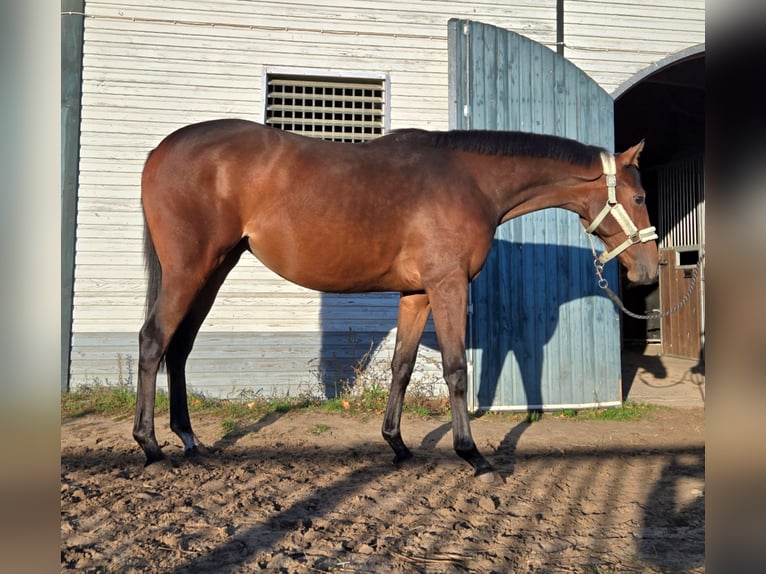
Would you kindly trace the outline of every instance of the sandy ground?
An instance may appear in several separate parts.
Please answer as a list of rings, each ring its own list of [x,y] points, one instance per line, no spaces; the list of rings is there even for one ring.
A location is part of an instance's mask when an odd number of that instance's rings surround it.
[[[704,572],[704,408],[692,407],[660,407],[644,420],[634,422],[576,421],[548,415],[533,424],[485,415],[471,423],[477,445],[498,469],[503,481],[486,486],[473,478],[469,467],[453,453],[448,423],[405,415],[403,436],[415,453],[415,462],[400,468],[391,465],[392,453],[380,436],[381,415],[362,420],[341,414],[295,412],[271,416],[227,435],[216,418],[194,419],[196,433],[215,452],[206,458],[184,460],[178,439],[168,431],[167,415],[157,417],[158,437],[173,465],[144,469],[142,456],[131,436],[131,421],[92,416],[62,421],[61,474],[61,572],[168,572],[173,573],[296,572],[594,572]]]

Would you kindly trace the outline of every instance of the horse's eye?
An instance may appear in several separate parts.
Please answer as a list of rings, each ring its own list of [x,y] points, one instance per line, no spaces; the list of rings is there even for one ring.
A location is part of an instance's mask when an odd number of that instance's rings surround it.
[[[634,200],[637,205],[641,205],[644,204],[645,198],[643,195],[635,195],[634,198]]]

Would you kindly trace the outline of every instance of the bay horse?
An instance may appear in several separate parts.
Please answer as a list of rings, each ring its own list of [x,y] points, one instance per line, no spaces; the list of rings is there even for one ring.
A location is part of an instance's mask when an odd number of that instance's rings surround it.
[[[601,258],[618,257],[632,283],[648,283],[657,279],[658,253],[637,168],[643,141],[620,154],[559,137],[516,132],[400,130],[365,143],[339,143],[305,137],[243,120],[223,119],[188,125],[167,136],[149,155],[143,168],[141,197],[145,224],[145,258],[149,276],[146,320],[140,331],[137,403],[133,434],[150,464],[164,458],[154,432],[156,376],[163,359],[167,367],[171,430],[182,439],[185,454],[196,454],[203,447],[193,433],[188,411],[185,366],[196,336],[226,276],[247,250],[280,276],[302,286],[324,292],[399,291],[400,297],[391,387],[381,431],[399,463],[413,457],[399,431],[402,408],[424,326],[432,312],[451,406],[454,449],[484,482],[493,480],[497,474],[474,444],[469,424],[465,338],[469,282],[479,274],[491,248],[496,227],[509,219],[543,208],[558,207],[575,212],[589,232],[595,232],[610,251]]]

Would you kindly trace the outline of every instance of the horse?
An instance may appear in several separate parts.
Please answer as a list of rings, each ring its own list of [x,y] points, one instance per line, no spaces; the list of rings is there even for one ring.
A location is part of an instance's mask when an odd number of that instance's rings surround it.
[[[196,336],[224,280],[246,250],[284,279],[314,290],[339,293],[400,292],[395,348],[391,365],[391,386],[382,425],[382,436],[394,451],[394,463],[403,463],[413,456],[403,440],[400,427],[403,402],[426,321],[432,313],[450,400],[454,449],[482,481],[491,482],[498,474],[475,445],[469,424],[465,338],[469,283],[480,273],[492,245],[495,228],[507,220],[539,209],[557,207],[575,212],[588,232],[598,236],[609,251],[599,257],[602,263],[615,256],[626,269],[629,281],[639,284],[655,282],[658,272],[658,251],[637,167],[643,141],[619,154],[562,137],[518,132],[398,130],[364,143],[341,143],[306,137],[241,119],[219,119],[185,126],[167,136],[147,157],[140,181],[144,224],[144,253],[148,277],[146,318],[139,334],[137,401],[133,436],[145,454],[147,466],[164,459],[154,431],[156,376],[163,362],[167,371],[171,429],[182,441],[185,455],[199,454],[204,447],[195,436],[188,413],[185,366]]]

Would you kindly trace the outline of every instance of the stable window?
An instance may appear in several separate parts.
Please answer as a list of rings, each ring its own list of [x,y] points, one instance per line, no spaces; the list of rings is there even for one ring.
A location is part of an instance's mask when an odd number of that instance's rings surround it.
[[[266,100],[265,123],[270,126],[312,137],[344,142],[363,142],[382,135],[385,131],[386,95],[385,77],[359,78],[268,73],[266,77]]]
[[[685,247],[676,248],[676,268],[690,268],[694,267],[699,263],[699,246],[683,246]]]

